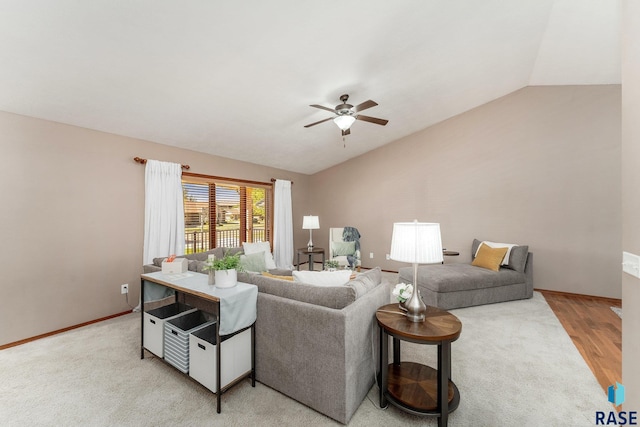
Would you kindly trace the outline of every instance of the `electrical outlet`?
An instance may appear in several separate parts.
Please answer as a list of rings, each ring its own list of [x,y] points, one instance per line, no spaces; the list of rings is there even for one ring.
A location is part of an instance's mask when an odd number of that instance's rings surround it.
[[[369,255],[370,259],[373,259],[374,257],[374,253],[372,252],[371,251]]]
[[[128,284],[122,284],[121,287],[121,294],[128,294]]]

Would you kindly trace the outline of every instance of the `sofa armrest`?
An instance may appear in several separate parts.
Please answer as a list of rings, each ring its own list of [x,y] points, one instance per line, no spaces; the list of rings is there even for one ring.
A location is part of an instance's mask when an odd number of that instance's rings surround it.
[[[374,381],[375,357],[372,352],[377,345],[375,315],[377,308],[389,302],[390,290],[388,282],[384,282],[343,309],[334,309],[260,292],[258,296],[256,334],[256,374],[259,381],[316,410],[342,423],[347,423],[366,395]]]
[[[532,298],[533,294],[533,253],[529,252],[527,255],[527,259],[525,265],[525,272],[524,270],[527,296]]]

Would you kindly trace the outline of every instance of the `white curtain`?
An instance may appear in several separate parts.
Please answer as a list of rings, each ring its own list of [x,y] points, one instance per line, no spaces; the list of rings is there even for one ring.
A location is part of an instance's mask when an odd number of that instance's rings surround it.
[[[183,194],[181,178],[182,173],[180,164],[148,160],[145,169],[145,213],[144,236],[144,247],[143,258],[144,264],[152,263],[154,258],[167,256],[173,254],[180,255],[184,254],[184,217]]]
[[[284,180],[276,180],[275,184],[274,201],[274,257],[277,268],[289,269],[293,269],[293,256],[294,252],[293,245],[293,230],[292,211],[291,182]]]

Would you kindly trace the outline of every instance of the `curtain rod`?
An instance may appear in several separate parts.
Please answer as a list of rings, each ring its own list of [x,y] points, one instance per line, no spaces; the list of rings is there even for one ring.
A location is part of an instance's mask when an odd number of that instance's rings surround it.
[[[133,160],[138,163],[142,164],[146,164],[147,163],[147,159],[145,159],[138,157],[134,157]],[[182,165],[181,163],[181,168],[184,169],[189,170],[191,166],[187,165]]]
[[[275,183],[277,179],[275,178],[271,178],[271,182],[274,183]],[[290,181],[293,186],[294,182],[292,181]]]

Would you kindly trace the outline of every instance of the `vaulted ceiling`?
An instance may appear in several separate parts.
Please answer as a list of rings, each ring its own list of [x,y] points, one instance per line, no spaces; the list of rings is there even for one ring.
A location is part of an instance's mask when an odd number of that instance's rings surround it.
[[[279,0],[216,1],[206,0],[135,0],[119,2],[111,0],[0,0],[0,110],[74,125],[294,171],[312,174],[529,85],[620,84],[620,0],[345,0],[341,1]],[[354,105],[371,98],[379,104],[363,114],[390,120],[386,127],[357,121],[344,141],[337,126],[330,121],[307,129],[302,126],[329,117],[331,113],[309,107],[309,103],[334,107],[345,92]]]

